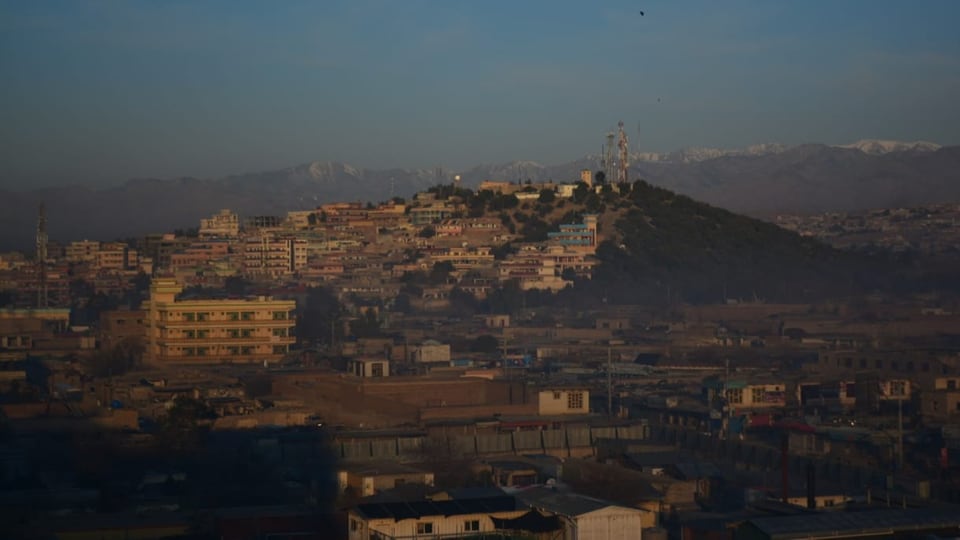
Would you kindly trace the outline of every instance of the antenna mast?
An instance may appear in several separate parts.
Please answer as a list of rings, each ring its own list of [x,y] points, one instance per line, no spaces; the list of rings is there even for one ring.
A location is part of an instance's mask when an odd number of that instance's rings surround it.
[[[619,142],[618,140],[619,158],[617,176],[617,182],[623,184],[628,182],[628,168],[629,164],[628,149],[628,141],[627,136],[624,130],[624,122],[620,121],[618,124],[618,128]]]
[[[46,268],[48,241],[46,213],[45,212],[45,205],[41,203],[38,210],[38,217],[36,235],[36,256],[38,268],[38,274],[39,280],[37,292],[37,308],[42,309],[48,307],[47,273]]]
[[[615,135],[613,132],[608,132],[606,136],[607,143],[605,147],[604,168],[605,179],[607,183],[611,183],[614,178],[614,160],[613,151]]]

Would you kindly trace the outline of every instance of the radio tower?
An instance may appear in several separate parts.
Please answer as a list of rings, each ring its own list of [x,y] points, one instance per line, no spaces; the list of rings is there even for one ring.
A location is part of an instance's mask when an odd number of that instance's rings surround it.
[[[624,125],[623,121],[618,122],[619,134],[618,148],[619,150],[619,158],[617,176],[617,184],[624,184],[628,182],[628,168],[629,164],[628,157],[628,143],[627,136],[624,130]]]
[[[603,167],[606,183],[612,183],[614,176],[614,165],[613,150],[615,134],[612,132],[608,132],[606,136],[607,143],[605,148],[604,163],[604,167]]]
[[[36,236],[36,255],[39,281],[37,293],[37,308],[42,309],[48,307],[47,272],[46,273],[47,245],[48,238],[47,231],[47,224],[44,204],[41,202],[38,212],[38,218]]]

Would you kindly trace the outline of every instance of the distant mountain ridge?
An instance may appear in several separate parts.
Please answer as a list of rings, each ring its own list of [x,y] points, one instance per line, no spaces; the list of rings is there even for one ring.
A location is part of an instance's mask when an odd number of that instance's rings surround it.
[[[960,200],[960,147],[941,147],[932,143],[903,143],[888,141],[862,141],[842,147],[812,144],[789,147],[773,144],[755,145],[743,150],[690,149],[668,154],[662,159],[635,159],[629,175],[731,211],[760,215],[867,209]],[[441,182],[450,183],[453,172],[422,169],[366,169],[339,162],[312,162],[280,170],[230,176],[216,179],[134,179],[114,187],[98,189],[70,186],[21,191],[0,190],[0,249],[30,249],[33,244],[37,207],[41,201],[46,204],[51,239],[62,241],[86,238],[106,240],[196,226],[201,218],[227,207],[243,215],[284,214],[289,210],[308,209],[332,201],[383,201],[395,195],[406,197]],[[556,166],[527,161],[477,166],[459,172],[464,186],[474,187],[484,180],[578,181],[580,169],[598,170],[598,157],[589,156]]]

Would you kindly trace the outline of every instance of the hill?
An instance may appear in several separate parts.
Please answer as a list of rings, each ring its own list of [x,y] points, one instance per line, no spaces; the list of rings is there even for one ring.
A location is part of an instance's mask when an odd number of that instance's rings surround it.
[[[450,181],[451,173],[422,169],[363,169],[337,162],[314,162],[286,169],[212,179],[132,180],[118,186],[99,189],[71,186],[22,191],[0,190],[0,249],[30,249],[33,244],[37,205],[46,203],[51,238],[60,242],[85,238],[106,240],[195,226],[201,218],[228,207],[243,215],[285,214],[289,210],[312,208],[323,203],[341,200],[385,200],[393,195],[408,196],[437,183]],[[884,141],[868,142],[850,148],[810,145],[787,148],[776,145],[759,145],[743,151],[691,150],[638,161],[632,167],[629,175],[729,210],[756,215],[913,206],[927,203],[960,200],[960,147],[911,146]],[[463,186],[476,186],[483,180],[575,181],[581,169],[597,169],[597,158],[589,157],[551,167],[528,161],[478,166],[462,171]]]

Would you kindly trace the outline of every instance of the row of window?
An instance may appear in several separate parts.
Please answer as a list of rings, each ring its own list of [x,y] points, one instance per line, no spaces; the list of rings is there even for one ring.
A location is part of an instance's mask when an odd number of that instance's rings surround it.
[[[233,339],[253,338],[256,334],[255,329],[245,328],[237,329],[231,328],[226,330],[226,337]],[[206,339],[210,337],[210,330],[204,329],[195,330],[191,329],[182,331],[182,336],[187,339]],[[275,337],[289,337],[289,328],[271,328],[271,334]]]
[[[421,535],[434,533],[434,524],[431,522],[418,522],[416,525],[416,534]],[[480,532],[480,520],[464,520],[463,532]],[[351,518],[350,525],[351,531],[357,531],[360,526],[360,521]]]
[[[852,369],[854,366],[854,359],[850,357],[841,358],[836,358],[835,363],[837,368],[843,367]],[[907,372],[913,372],[915,369],[915,364],[913,360],[906,360],[903,365],[903,370]],[[869,369],[870,363],[867,358],[858,358],[857,365],[859,369]],[[877,358],[872,361],[872,369],[884,369],[884,359]],[[889,369],[893,371],[901,371],[901,364],[899,360],[890,360]],[[923,362],[920,367],[922,372],[926,373],[931,371],[931,365],[927,362]],[[944,365],[940,369],[944,375],[949,372],[949,367]]]
[[[181,348],[174,349],[181,352],[183,356],[206,356],[217,353],[210,347],[185,347]],[[233,356],[250,356],[256,354],[255,348],[251,346],[229,346],[225,348],[226,355]],[[272,348],[272,354],[278,354],[282,355],[288,352],[286,345],[274,345]]]
[[[255,312],[251,311],[241,311],[239,312],[220,312],[221,317],[225,315],[228,321],[250,321],[255,319]],[[189,322],[203,322],[211,320],[212,313],[208,312],[183,312],[182,315],[183,320]],[[272,320],[288,320],[290,316],[289,312],[285,311],[273,311],[271,315]]]

